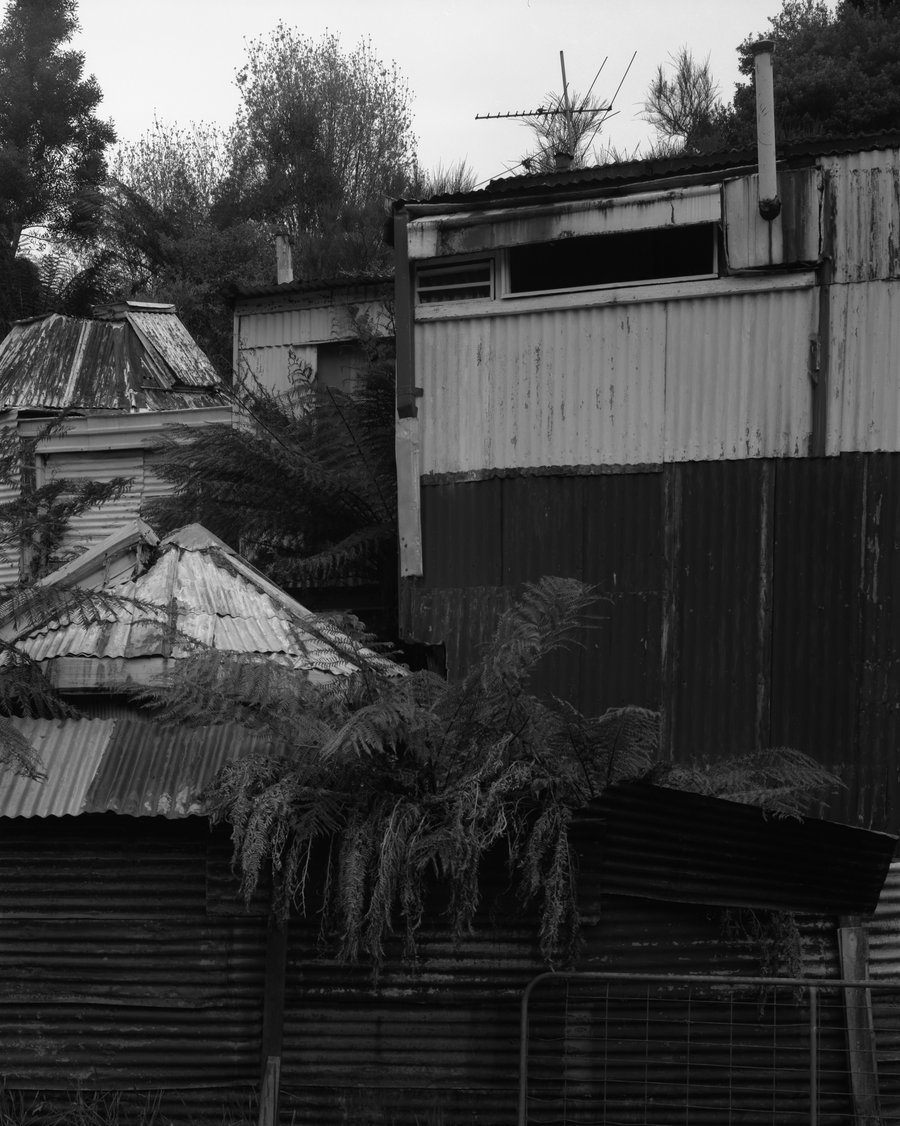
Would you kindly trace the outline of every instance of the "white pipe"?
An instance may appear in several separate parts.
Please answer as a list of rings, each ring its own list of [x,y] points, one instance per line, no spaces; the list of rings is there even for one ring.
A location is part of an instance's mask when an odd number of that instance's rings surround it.
[[[759,183],[759,212],[764,219],[771,221],[780,213],[781,207],[777,186],[772,55],[774,50],[774,40],[761,40],[751,46],[751,50],[754,55]]]

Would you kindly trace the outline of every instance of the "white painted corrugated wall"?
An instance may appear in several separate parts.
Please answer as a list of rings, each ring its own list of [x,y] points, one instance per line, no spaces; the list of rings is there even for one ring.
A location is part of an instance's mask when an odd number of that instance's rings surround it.
[[[545,311],[529,314],[420,322],[416,331],[416,376],[424,392],[420,405],[423,473],[543,466],[656,464],[668,461],[802,455],[808,452],[811,423],[811,388],[808,370],[809,337],[816,332],[818,307],[815,288],[809,287]]]
[[[830,248],[834,263],[834,282],[843,283],[895,277],[900,273],[900,149],[880,149],[824,158],[822,164],[828,184],[823,220],[826,251]]]

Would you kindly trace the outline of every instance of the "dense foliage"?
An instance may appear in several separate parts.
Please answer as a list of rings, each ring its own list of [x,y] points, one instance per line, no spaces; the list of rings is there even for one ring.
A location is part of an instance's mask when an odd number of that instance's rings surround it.
[[[82,243],[94,237],[101,203],[100,191],[106,175],[104,153],[115,137],[112,126],[94,114],[102,95],[94,78],[83,76],[84,54],[66,47],[77,29],[76,0],[9,0],[0,30],[0,323],[1,332],[8,321],[30,307],[37,279],[34,265],[20,256],[23,240],[38,230]]]
[[[271,35],[249,42],[246,63],[236,76],[242,102],[231,138],[231,164],[221,206],[245,217],[264,218],[291,234],[299,267],[305,276],[322,277],[343,270],[364,272],[387,264],[389,255],[382,241],[385,201],[400,196],[414,174],[416,164],[410,92],[395,64],[383,64],[366,39],[348,52],[333,33],[314,41],[280,22]]]
[[[282,915],[295,907],[310,917],[319,912],[323,943],[343,960],[383,959],[390,936],[399,936],[409,957],[427,912],[442,909],[457,934],[471,927],[479,909],[484,871],[494,857],[504,859],[517,900],[537,907],[542,955],[552,964],[571,958],[579,932],[575,857],[569,834],[575,812],[608,786],[627,779],[644,778],[759,804],[777,813],[796,813],[802,796],[830,776],[796,752],[777,751],[711,772],[698,767],[677,772],[655,766],[658,750],[658,715],[636,708],[619,708],[589,719],[561,699],[539,699],[528,687],[535,668],[570,643],[594,610],[595,594],[576,580],[549,577],[525,588],[520,599],[501,618],[492,643],[461,683],[451,684],[425,671],[393,676],[373,669],[360,652],[353,653],[360,671],[329,686],[315,685],[293,670],[213,653],[196,655],[153,700],[171,722],[230,722],[271,735],[273,753],[246,757],[224,768],[206,798],[212,817],[231,824],[237,861],[248,896],[271,871]]]
[[[849,136],[900,129],[900,5],[893,0],[840,0],[833,11],[824,0],[782,0],[781,10],[769,19],[769,27],[749,36],[737,47],[740,73],[748,79],[737,84],[731,102],[718,102],[716,88],[706,65],[695,62],[685,46],[674,56],[670,74],[661,66],[648,91],[644,113],[658,131],[657,150],[697,152],[752,147],[756,140],[753,44],[761,38],[774,39],[774,89],[777,138],[782,141],[820,136]]]

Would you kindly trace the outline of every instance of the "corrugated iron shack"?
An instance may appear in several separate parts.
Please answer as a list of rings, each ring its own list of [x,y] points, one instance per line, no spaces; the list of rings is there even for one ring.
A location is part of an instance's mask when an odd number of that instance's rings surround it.
[[[362,317],[373,332],[390,335],[393,331],[389,309],[393,296],[393,278],[380,275],[364,275],[336,280],[318,279],[284,281],[270,285],[238,285],[234,300],[234,369],[240,379],[256,382],[271,392],[284,393],[296,384],[312,383],[347,391],[364,361],[355,319]]]
[[[548,574],[575,576],[597,586],[601,623],[583,636],[584,649],[556,663],[541,684],[590,712],[630,703],[662,710],[666,756],[693,760],[786,744],[807,752],[844,776],[848,789],[828,809],[838,820],[895,831],[900,827],[900,670],[895,643],[900,595],[900,134],[785,146],[776,165],[781,211],[773,221],[759,214],[756,153],[709,154],[498,180],[482,191],[395,205],[399,481],[402,562],[401,633],[412,640],[444,646],[450,675],[462,673],[520,583]]]
[[[144,504],[169,488],[155,473],[147,445],[176,426],[232,422],[231,400],[225,385],[169,304],[126,301],[96,308],[93,320],[51,314],[15,323],[0,344],[0,428],[14,428],[24,440],[41,436],[52,419],[64,416],[64,423],[37,443],[36,485],[58,478],[109,481],[122,476],[131,480],[131,486],[117,499],[72,518],[61,548],[73,552],[102,541],[109,533],[140,516]],[[0,559],[0,585],[18,581],[21,558],[12,550]],[[8,502],[18,493],[16,485],[0,486],[0,502]]]

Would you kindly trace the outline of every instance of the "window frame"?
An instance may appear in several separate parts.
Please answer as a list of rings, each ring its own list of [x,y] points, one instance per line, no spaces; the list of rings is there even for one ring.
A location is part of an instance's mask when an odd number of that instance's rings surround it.
[[[720,238],[720,223],[710,222],[695,225],[709,227],[709,237],[712,241],[712,273],[697,273],[608,282],[585,283],[569,287],[556,287],[528,290],[512,290],[510,286],[510,267],[508,250],[503,253],[500,275],[502,280],[499,296],[501,300],[517,299],[538,296],[618,289],[630,287],[641,287],[674,283],[715,280],[721,276],[720,254],[719,250]],[[639,231],[621,233],[645,233],[649,230],[675,228],[643,228]],[[679,224],[678,227],[687,227],[693,224]],[[604,237],[588,235],[583,237]],[[540,245],[536,243],[528,245]]]
[[[462,302],[477,301],[494,301],[498,295],[497,288],[497,254],[482,254],[468,256],[449,256],[416,263],[414,281],[414,300],[417,307],[431,307],[443,305],[454,306]],[[464,296],[426,300],[422,300],[420,281],[423,275],[443,273],[443,274],[462,273],[478,265],[485,265],[489,268],[486,282],[469,282],[431,287],[431,292],[456,289],[461,291],[468,290],[486,284],[488,289],[487,293],[474,296],[470,293]]]

